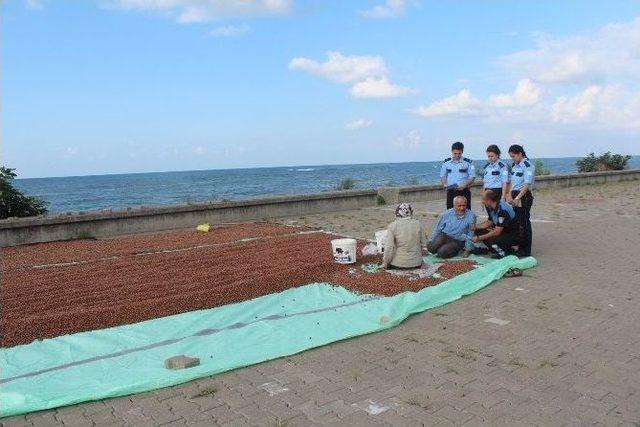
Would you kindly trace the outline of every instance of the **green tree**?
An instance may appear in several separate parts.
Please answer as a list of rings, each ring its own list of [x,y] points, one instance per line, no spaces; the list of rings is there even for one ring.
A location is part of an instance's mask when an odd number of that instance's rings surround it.
[[[621,170],[625,169],[631,156],[627,155],[611,154],[611,152],[607,152],[597,157],[593,152],[587,156],[576,161],[576,165],[579,173],[615,170]]]
[[[41,215],[47,212],[46,204],[43,200],[25,195],[13,187],[12,181],[16,176],[15,169],[13,169],[2,166],[0,169],[0,219],[5,219],[11,217],[24,217]]]
[[[538,176],[550,175],[550,169],[540,160],[535,160],[535,175]]]

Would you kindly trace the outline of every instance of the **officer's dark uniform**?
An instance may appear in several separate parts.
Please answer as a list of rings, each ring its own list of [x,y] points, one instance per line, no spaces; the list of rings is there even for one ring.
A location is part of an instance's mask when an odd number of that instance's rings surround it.
[[[483,179],[483,185],[485,190],[490,190],[502,197],[502,190],[503,184],[509,182],[509,175],[507,167],[500,159],[495,162],[489,162],[484,166]]]
[[[532,192],[535,175],[535,167],[526,157],[519,163],[513,163],[511,174],[511,195],[513,199],[517,196],[524,185],[528,183],[528,191],[521,197],[521,207],[514,207],[519,226],[520,236],[519,249],[522,254],[527,256],[531,254],[532,236],[532,228],[530,220],[530,212],[534,198]]]
[[[518,224],[515,211],[513,207],[500,199],[495,209],[486,208],[489,219],[495,226],[502,227],[502,231],[499,235],[483,241],[487,247],[492,248],[493,245],[496,245],[507,254],[513,254],[513,246],[518,245]],[[486,229],[481,229],[476,231],[476,235],[483,235],[490,231]]]
[[[453,208],[453,199],[458,195],[465,197],[467,201],[467,209],[471,209],[471,196],[470,189],[458,190],[456,186],[463,184],[471,177],[475,177],[475,168],[472,161],[467,158],[462,158],[457,161],[448,158],[443,161],[441,169],[440,176],[441,178],[446,177],[447,193],[447,198],[446,205],[447,209]]]

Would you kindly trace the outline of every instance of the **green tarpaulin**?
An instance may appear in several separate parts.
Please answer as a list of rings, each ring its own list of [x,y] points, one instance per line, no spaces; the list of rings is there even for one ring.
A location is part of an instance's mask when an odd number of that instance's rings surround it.
[[[418,292],[406,292],[390,297],[359,295],[325,283],[315,283],[231,305],[185,313],[107,329],[78,333],[0,350],[0,416],[7,416],[111,397],[147,391],[180,383],[295,353],[333,342],[386,329],[396,325],[412,314],[443,305],[480,289],[502,276],[509,268],[516,267],[523,269],[533,267],[537,262],[532,258],[519,259],[512,256],[490,262],[483,259],[483,264],[474,270]],[[200,358],[201,364],[197,367],[173,371],[164,368],[164,359],[181,354]]]

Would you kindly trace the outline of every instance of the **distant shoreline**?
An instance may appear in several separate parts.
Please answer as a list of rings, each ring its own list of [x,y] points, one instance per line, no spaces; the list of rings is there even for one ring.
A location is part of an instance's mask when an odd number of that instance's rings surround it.
[[[391,186],[426,185],[439,183],[441,161],[426,162],[382,163],[351,165],[288,166],[284,167],[210,170],[95,175],[64,177],[21,179],[15,181],[16,187],[26,194],[40,198],[49,203],[49,214],[67,212],[133,208],[144,205],[166,205],[249,199],[262,197],[315,194],[344,188],[343,183],[349,183],[348,188],[369,189]],[[575,163],[578,158],[539,158],[553,174],[569,174],[578,172]],[[629,168],[640,168],[640,156],[634,156],[629,162]],[[476,170],[480,172],[487,160],[475,160]]]
[[[55,179],[112,176],[137,175],[178,173],[201,172],[234,171],[259,170],[264,170],[288,168],[294,168],[298,169],[305,168],[339,167],[360,166],[395,165],[406,165],[439,162],[443,159],[431,160],[403,162],[355,163],[315,164],[272,166],[240,167],[225,168],[203,169],[172,170],[160,171],[134,172],[121,172],[94,174],[32,177],[18,177],[15,181],[20,181],[42,179]],[[567,156],[569,157],[532,157],[532,159],[544,161],[549,160],[568,160],[570,159],[577,160],[583,157]],[[632,160],[636,159],[640,160],[640,154],[631,154]],[[475,162],[480,162],[485,161],[485,159],[471,159]],[[510,159],[506,158],[502,160],[510,161]]]

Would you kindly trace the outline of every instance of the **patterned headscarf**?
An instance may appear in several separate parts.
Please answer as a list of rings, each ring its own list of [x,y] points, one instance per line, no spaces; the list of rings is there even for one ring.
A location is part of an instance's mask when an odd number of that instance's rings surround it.
[[[395,216],[399,218],[408,218],[412,216],[413,214],[413,210],[410,204],[408,203],[400,203],[397,207],[395,211]]]

